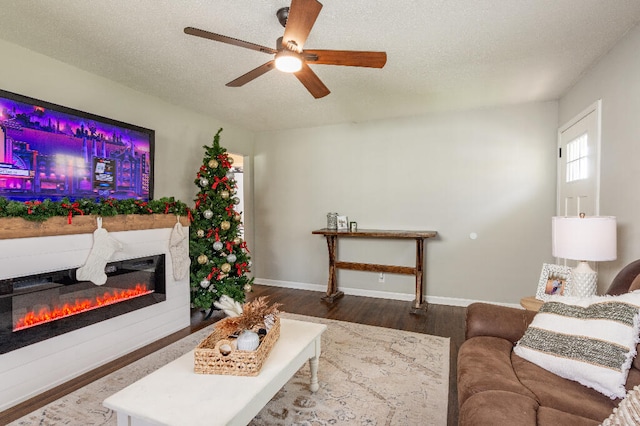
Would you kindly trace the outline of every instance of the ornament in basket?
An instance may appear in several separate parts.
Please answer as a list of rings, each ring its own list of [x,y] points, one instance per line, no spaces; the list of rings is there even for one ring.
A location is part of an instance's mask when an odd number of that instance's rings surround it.
[[[258,375],[263,364],[280,334],[279,304],[268,305],[266,297],[261,297],[244,305],[243,312],[240,316],[226,318],[216,323],[214,331],[196,347],[194,357],[194,372],[201,374],[210,374],[252,376]],[[238,335],[248,330],[258,334],[259,342],[256,350],[238,350]]]

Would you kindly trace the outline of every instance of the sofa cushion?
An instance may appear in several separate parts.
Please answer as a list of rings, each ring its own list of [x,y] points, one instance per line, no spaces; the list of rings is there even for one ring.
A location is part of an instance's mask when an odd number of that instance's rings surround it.
[[[577,415],[563,412],[552,408],[544,407],[539,407],[538,413],[537,426],[544,426],[596,426],[600,425],[600,422]]]
[[[514,349],[516,354],[562,377],[577,381],[604,394],[612,399],[624,397],[626,392],[624,385],[635,354],[639,339],[640,321],[640,290],[617,296],[596,296],[584,298],[553,296],[541,308]]]
[[[541,406],[600,422],[610,414],[616,405],[616,400],[612,400],[596,390],[586,387],[575,381],[563,378],[514,354],[512,354],[512,363],[515,373],[522,384],[533,393]]]
[[[483,336],[478,336],[465,341],[461,346],[458,353],[457,372],[458,394],[459,405],[463,404],[465,400],[477,393],[489,390],[499,390],[519,394],[535,400],[535,395],[523,386],[516,375],[511,362],[511,353],[514,345],[507,340],[495,337]]]
[[[497,390],[488,390],[473,395],[460,406],[459,415],[459,425],[476,426],[486,426],[507,425],[530,426],[538,425],[537,420],[537,412],[539,406],[535,400],[531,398],[510,392]]]

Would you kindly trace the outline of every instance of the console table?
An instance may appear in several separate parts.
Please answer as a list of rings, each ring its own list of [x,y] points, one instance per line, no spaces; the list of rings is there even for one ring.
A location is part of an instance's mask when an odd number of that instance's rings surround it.
[[[324,235],[327,241],[329,256],[329,276],[326,296],[322,297],[324,301],[331,303],[344,296],[343,292],[338,290],[337,275],[337,269],[403,274],[415,276],[415,299],[412,304],[411,313],[418,313],[426,309],[427,304],[424,298],[423,284],[424,266],[424,239],[437,237],[437,231],[376,230],[364,229],[353,232],[349,231],[340,231],[323,228],[312,232],[311,234]],[[416,250],[415,267],[374,264],[368,263],[342,262],[337,260],[337,242],[340,237],[358,238],[404,239],[415,240]]]

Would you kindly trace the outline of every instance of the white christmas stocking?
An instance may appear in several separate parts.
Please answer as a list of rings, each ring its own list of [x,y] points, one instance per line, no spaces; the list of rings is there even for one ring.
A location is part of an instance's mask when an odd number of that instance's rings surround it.
[[[169,247],[171,255],[172,261],[174,279],[181,280],[185,278],[189,270],[190,262],[188,251],[188,245],[187,236],[185,235],[183,227],[179,221],[174,226],[170,236]]]
[[[94,231],[93,238],[93,246],[84,265],[76,270],[76,278],[81,281],[89,280],[97,285],[102,285],[106,283],[107,277],[105,273],[105,268],[106,264],[115,251],[121,250],[123,247],[121,243],[111,236],[109,234],[106,229],[102,228],[102,218],[97,218],[97,222],[98,228]]]

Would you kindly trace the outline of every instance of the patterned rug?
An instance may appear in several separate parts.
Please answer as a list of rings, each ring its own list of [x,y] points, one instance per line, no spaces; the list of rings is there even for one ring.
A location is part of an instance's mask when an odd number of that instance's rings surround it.
[[[249,424],[257,426],[262,425],[447,425],[447,415],[449,363],[449,339],[433,336],[390,329],[284,313],[282,317],[327,324],[328,328],[322,337],[322,351],[318,375],[321,388],[314,394],[309,391],[309,368],[307,362]],[[116,425],[116,414],[102,406],[102,400],[192,349],[213,330],[210,326],[191,335],[57,400],[17,420],[9,425]]]

